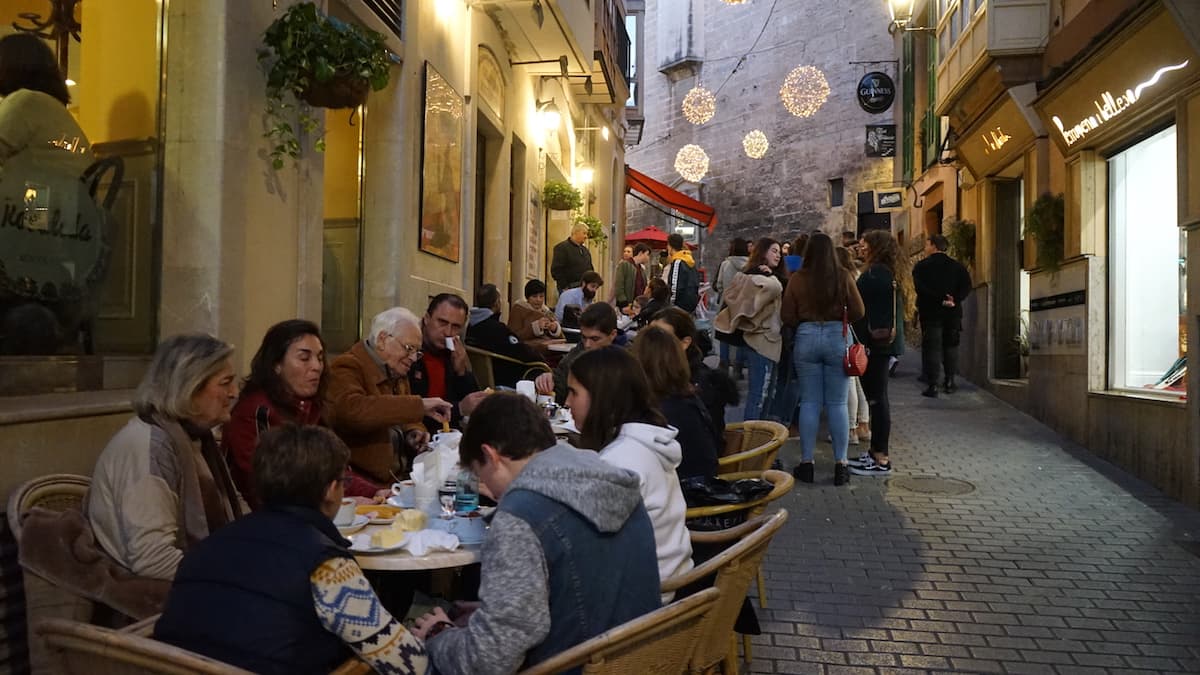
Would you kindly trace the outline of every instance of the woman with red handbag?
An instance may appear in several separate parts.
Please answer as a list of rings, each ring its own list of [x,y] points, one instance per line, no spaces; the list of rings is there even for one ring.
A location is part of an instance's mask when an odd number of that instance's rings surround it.
[[[801,267],[789,280],[781,308],[782,323],[796,328],[793,352],[793,368],[800,385],[799,425],[802,460],[792,471],[798,480],[811,483],[814,479],[814,453],[821,409],[825,409],[832,439],[835,459],[834,485],[843,485],[849,481],[847,458],[849,431],[847,400],[849,381],[851,332],[847,324],[857,320],[865,314],[863,304],[851,273],[837,262],[832,241],[825,233],[813,233],[809,240]]]
[[[865,306],[865,315],[854,328],[868,347],[868,362],[865,374],[861,378],[870,411],[871,438],[869,451],[850,462],[852,474],[866,476],[888,476],[893,471],[889,456],[890,406],[888,399],[889,359],[903,353],[905,316],[911,316],[915,298],[909,260],[902,252],[896,239],[888,230],[874,230],[865,234],[859,248],[867,260],[867,269],[858,277],[857,286]]]

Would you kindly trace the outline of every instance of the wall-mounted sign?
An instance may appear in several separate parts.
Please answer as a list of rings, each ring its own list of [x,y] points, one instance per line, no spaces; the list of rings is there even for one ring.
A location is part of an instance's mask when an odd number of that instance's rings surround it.
[[[1031,353],[1037,355],[1086,355],[1087,338],[1086,325],[1086,265],[1079,263],[1066,265],[1056,274],[1038,273],[1030,278],[1030,312],[1027,318],[1028,328],[1027,336]]]
[[[1092,103],[1095,108],[1095,112],[1082,118],[1072,126],[1068,128],[1058,115],[1052,115],[1051,119],[1062,135],[1068,147],[1083,139],[1090,133],[1124,112],[1138,101],[1144,90],[1157,84],[1164,75],[1170,72],[1185,69],[1188,65],[1190,60],[1185,60],[1180,63],[1164,66],[1156,70],[1151,77],[1115,96],[1109,91],[1102,91]]]
[[[480,99],[486,103],[497,117],[503,119],[505,112],[505,81],[498,60],[491,50],[480,45],[478,57],[477,71],[478,91]]]
[[[861,108],[870,113],[877,114],[885,112],[892,106],[895,96],[895,86],[891,77],[883,72],[874,71],[866,74],[860,79],[857,88],[857,99]]]
[[[983,143],[985,155],[989,155],[993,152],[997,152],[1001,150],[1005,144],[1012,139],[1012,136],[1004,131],[1001,126],[997,126],[992,129],[984,131],[981,136]]]
[[[878,212],[899,210],[903,208],[903,189],[895,190],[879,190],[875,191],[875,210]]]
[[[894,157],[896,141],[896,125],[866,125],[865,153],[866,157]]]

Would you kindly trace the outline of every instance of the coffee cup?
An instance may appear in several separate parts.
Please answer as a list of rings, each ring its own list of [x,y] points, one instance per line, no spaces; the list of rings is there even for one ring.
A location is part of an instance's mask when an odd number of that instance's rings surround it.
[[[521,380],[516,383],[516,391],[524,396],[532,402],[536,402],[537,396],[535,382],[531,380]]]
[[[457,430],[451,430],[434,434],[433,439],[435,444],[439,446],[454,448],[458,447],[462,438],[462,432]]]
[[[415,488],[412,480],[407,480],[392,484],[391,491],[394,499],[399,505],[411,508],[415,503]]]
[[[352,498],[344,498],[334,518],[334,524],[339,527],[347,527],[353,523],[356,513],[356,501]]]

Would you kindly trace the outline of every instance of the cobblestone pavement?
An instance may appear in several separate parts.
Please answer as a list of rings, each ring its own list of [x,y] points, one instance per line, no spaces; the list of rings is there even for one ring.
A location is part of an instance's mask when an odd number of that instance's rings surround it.
[[[1151,487],[1064,441],[1034,420],[965,382],[958,393],[934,400],[921,398],[912,371],[890,382],[894,420],[891,451],[897,473],[888,479],[855,476],[846,488],[832,486],[832,453],[828,443],[818,443],[816,484],[800,484],[781,503],[792,515],[773,543],[766,561],[767,607],[759,612],[765,634],[754,638],[752,673],[899,673],[935,671],[1017,673],[1200,672],[1200,559],[1187,548],[1200,552],[1200,513],[1175,503]],[[974,490],[958,496],[930,494],[902,487],[916,475],[967,480]],[[780,453],[789,469],[800,455],[793,440]],[[852,457],[864,446],[851,446]]]

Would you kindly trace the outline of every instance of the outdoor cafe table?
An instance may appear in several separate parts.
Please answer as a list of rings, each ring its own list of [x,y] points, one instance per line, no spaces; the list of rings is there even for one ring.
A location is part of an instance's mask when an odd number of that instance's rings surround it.
[[[461,545],[454,551],[437,550],[428,552],[426,555],[417,557],[402,549],[388,553],[370,554],[355,553],[355,558],[359,566],[365,570],[388,571],[397,571],[402,572],[456,568],[480,562],[480,544]],[[358,533],[369,535],[373,532],[389,526],[383,525],[369,525]]]

